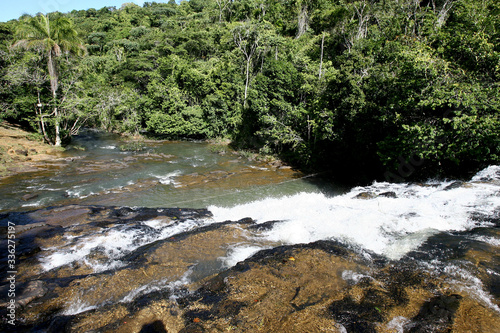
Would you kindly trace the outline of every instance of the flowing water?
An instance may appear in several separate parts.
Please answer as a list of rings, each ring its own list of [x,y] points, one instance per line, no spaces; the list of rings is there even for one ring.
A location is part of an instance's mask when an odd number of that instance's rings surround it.
[[[500,316],[500,230],[500,167],[491,165],[466,182],[452,181],[430,181],[418,184],[375,183],[368,186],[348,189],[327,185],[318,178],[304,175],[287,168],[277,168],[267,163],[255,162],[229,152],[222,154],[212,152],[209,144],[201,142],[146,142],[140,151],[123,151],[120,147],[126,143],[114,135],[89,131],[75,138],[74,144],[62,159],[37,172],[11,177],[0,181],[0,210],[4,212],[4,219],[20,225],[60,218],[58,235],[49,234],[36,257],[38,267],[32,278],[48,281],[105,276],[110,279],[130,271],[142,256],[149,258],[159,256],[159,262],[141,267],[147,277],[133,278],[139,282],[111,295],[94,287],[83,288],[76,297],[74,293],[60,312],[67,316],[75,315],[116,303],[129,303],[143,295],[160,290],[177,290],[230,268],[259,252],[283,246],[328,241],[336,242],[369,261],[384,260],[394,265],[411,263],[420,271],[445,281],[455,293],[466,294],[497,320]],[[355,285],[374,272],[346,268],[340,274],[345,282]],[[386,326],[401,332],[411,319],[397,315]],[[185,245],[174,245],[173,240],[183,239],[189,234],[200,238]],[[106,225],[84,222],[82,216],[93,222],[95,216],[105,216]],[[131,207],[120,213],[104,213],[104,208],[111,207]],[[181,210],[172,217],[174,207],[200,208],[194,212]],[[73,207],[64,214],[47,206]],[[226,231],[224,221],[241,221]],[[28,218],[21,211],[39,209]],[[247,227],[244,218],[251,218],[255,227]],[[348,322],[337,329],[350,331]],[[33,194],[29,200],[21,197]]]
[[[73,203],[147,207],[184,207],[201,208],[212,204],[223,205],[235,204],[270,196],[277,196],[304,191],[311,192],[319,191],[319,187],[303,176],[287,168],[276,169],[266,164],[254,162],[231,153],[219,154],[211,152],[209,144],[201,142],[146,142],[141,145],[139,151],[123,151],[127,143],[114,134],[90,131],[74,138],[73,143],[62,158],[49,164],[46,170],[11,177],[0,182],[0,211],[7,210],[36,208],[52,205]],[[34,201],[22,202],[22,195],[38,195]]]

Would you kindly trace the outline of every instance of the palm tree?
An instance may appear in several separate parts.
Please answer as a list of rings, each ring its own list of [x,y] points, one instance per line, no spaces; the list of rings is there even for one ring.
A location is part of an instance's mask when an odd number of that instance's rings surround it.
[[[50,80],[50,85],[54,106],[54,110],[52,114],[55,119],[55,146],[61,146],[60,126],[60,122],[57,104],[57,96],[58,82],[57,63],[55,58],[65,53],[82,54],[86,52],[85,47],[79,37],[77,32],[74,28],[72,21],[68,18],[60,16],[53,20],[49,20],[49,15],[40,14],[35,17],[29,17],[24,20],[16,33],[18,41],[12,46],[15,48],[37,49],[45,53],[47,59],[47,63]]]

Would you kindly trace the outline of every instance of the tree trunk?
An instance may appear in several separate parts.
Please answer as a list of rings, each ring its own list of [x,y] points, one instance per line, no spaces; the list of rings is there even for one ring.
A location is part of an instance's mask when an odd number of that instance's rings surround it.
[[[48,67],[50,79],[51,90],[53,99],[54,107],[54,112],[53,112],[55,119],[54,125],[55,127],[55,146],[61,146],[60,128],[59,117],[57,106],[57,96],[58,80],[52,53],[52,50],[49,50],[48,57]]]
[[[259,35],[253,36],[254,39],[252,41],[251,35],[256,32],[249,31],[253,27],[246,27],[247,30],[243,37],[241,31],[236,31],[233,36],[235,43],[243,54],[245,58],[246,64],[245,75],[246,77],[245,82],[244,101],[243,106],[246,107],[247,103],[248,92],[251,76],[250,72],[252,65],[252,61],[257,50],[258,50],[260,37]]]
[[[320,67],[319,65],[319,79],[321,79],[322,75],[322,66],[323,60],[324,48],[324,44],[325,34],[323,31],[321,46]]]
[[[55,125],[55,146],[61,146],[60,127],[59,119],[58,114],[57,106],[54,107]]]
[[[251,57],[249,57],[247,58],[246,73],[246,79],[244,97],[244,108],[246,108],[247,104],[247,97],[249,82],[249,77],[250,65]]]
[[[307,4],[301,4],[301,7],[298,16],[298,29],[297,33],[296,38],[300,38],[307,30],[309,26],[308,23],[309,18],[308,15],[308,8]]]
[[[216,0],[216,2],[219,8],[219,23],[222,23],[222,18],[224,10],[227,8],[230,2],[230,0]]]
[[[50,144],[50,140],[46,132],[44,120],[44,116],[42,112],[42,106],[40,98],[40,93],[38,90],[38,95],[37,114],[39,113],[40,118],[40,122],[39,127],[40,125],[40,130],[43,135],[45,142]]]
[[[363,2],[362,7],[360,3],[359,9],[354,3],[353,5],[356,11],[356,13],[358,17],[358,31],[356,35],[355,40],[357,40],[365,38],[367,34],[367,23],[369,18],[369,14],[365,14],[366,4],[366,2]]]
[[[451,10],[454,5],[455,4],[448,0],[446,0],[443,6],[438,15],[438,18],[436,22],[436,26],[438,29],[442,27],[444,24],[445,23],[448,12]]]

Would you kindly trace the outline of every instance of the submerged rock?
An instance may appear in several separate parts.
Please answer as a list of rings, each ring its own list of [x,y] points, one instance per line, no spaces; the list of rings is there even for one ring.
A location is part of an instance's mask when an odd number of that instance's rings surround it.
[[[24,201],[29,201],[35,199],[39,197],[39,194],[37,193],[31,193],[29,194],[24,195],[20,198]]]

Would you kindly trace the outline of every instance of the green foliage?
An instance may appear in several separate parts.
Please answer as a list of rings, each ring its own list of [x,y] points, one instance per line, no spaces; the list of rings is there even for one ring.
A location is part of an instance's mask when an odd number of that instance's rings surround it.
[[[143,151],[147,149],[147,145],[144,142],[140,141],[131,141],[119,146],[120,151],[129,152],[138,152]]]
[[[39,129],[40,120],[45,118],[49,134],[53,134],[56,120],[45,117],[58,104],[62,131],[70,135],[80,126],[91,126],[113,131],[136,134],[142,131],[171,138],[229,138],[242,149],[277,155],[303,167],[325,169],[355,177],[362,175],[369,179],[397,169],[401,162],[413,158],[425,159],[415,175],[423,177],[438,172],[459,174],[499,161],[500,63],[500,5],[495,0],[412,1],[239,0],[146,2],[142,8],[130,2],[120,8],[106,7],[53,15],[54,20],[73,22],[89,53],[82,61],[65,53],[54,64],[59,68],[57,104],[53,99],[46,55],[35,48],[25,53],[11,48],[16,34],[26,29],[23,20],[0,23],[0,93],[1,117]],[[41,110],[36,108],[39,97],[43,105]]]

